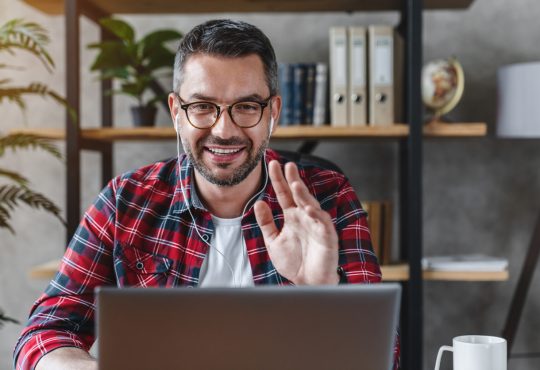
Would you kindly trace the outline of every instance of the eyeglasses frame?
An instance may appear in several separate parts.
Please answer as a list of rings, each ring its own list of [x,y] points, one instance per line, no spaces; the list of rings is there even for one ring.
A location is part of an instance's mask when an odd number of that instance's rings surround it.
[[[177,92],[173,94],[179,99],[180,103],[180,108],[185,112],[187,120],[190,125],[197,129],[204,130],[211,129],[216,125],[219,120],[221,115],[224,111],[228,112],[232,122],[237,126],[241,128],[251,128],[257,126],[261,121],[264,113],[264,109],[270,104],[270,100],[276,95],[271,95],[266,99],[262,102],[254,100],[241,100],[229,105],[219,105],[213,102],[207,101],[197,101],[189,103],[182,104],[183,100]],[[199,127],[193,124],[190,119],[187,111],[190,105],[204,103],[214,105],[217,109],[217,115],[215,121],[211,126],[207,127]],[[261,108],[261,113],[259,118],[257,122],[250,126],[241,126],[236,123],[232,115],[232,107],[237,104],[247,102],[260,104]],[[222,107],[227,108],[222,110]]]

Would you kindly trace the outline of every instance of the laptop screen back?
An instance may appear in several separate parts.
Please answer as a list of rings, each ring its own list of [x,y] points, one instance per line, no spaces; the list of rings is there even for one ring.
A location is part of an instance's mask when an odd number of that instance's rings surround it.
[[[397,284],[373,284],[330,287],[267,287],[236,289],[232,288],[212,289],[162,288],[154,289],[129,288],[125,289],[107,288],[98,289],[97,331],[99,338],[98,348],[99,368],[103,370],[123,369],[138,370],[170,369],[227,370],[308,370],[350,369],[389,370],[393,362],[393,351],[398,318],[401,287]]]

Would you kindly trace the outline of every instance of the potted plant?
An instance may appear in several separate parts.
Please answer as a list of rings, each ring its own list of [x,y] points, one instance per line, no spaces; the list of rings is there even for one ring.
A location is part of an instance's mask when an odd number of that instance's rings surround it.
[[[135,40],[135,31],[128,23],[122,20],[113,18],[100,19],[100,25],[114,35],[114,39],[88,45],[92,49],[98,49],[99,51],[91,67],[91,71],[101,71],[101,79],[116,79],[120,81],[120,88],[110,92],[129,95],[137,100],[137,105],[131,109],[135,125],[151,126],[154,122],[158,102],[166,100],[166,96],[163,92],[156,94],[152,86],[158,76],[158,71],[165,72],[170,76],[175,56],[173,51],[166,47],[166,43],[179,40],[182,36],[180,32],[170,29],[159,30],[149,33],[139,40]],[[145,93],[148,89],[153,92],[149,99]]]
[[[0,228],[15,233],[9,221],[12,211],[21,204],[25,204],[33,208],[41,209],[52,214],[64,224],[59,207],[44,195],[35,191],[30,187],[29,180],[17,172],[0,167],[0,178],[8,181],[0,184]],[[30,53],[40,60],[48,71],[53,71],[54,63],[44,46],[50,41],[46,30],[36,23],[24,21],[20,19],[14,19],[0,26],[0,52],[14,55],[16,50],[23,50]],[[67,102],[54,91],[50,89],[44,84],[35,82],[25,86],[12,85],[12,80],[0,75],[0,104],[6,101],[16,103],[23,111],[27,108],[23,97],[30,95],[36,95],[42,97],[49,97],[65,106]],[[8,149],[16,150],[18,149],[39,148],[61,159],[62,157],[58,149],[48,140],[33,135],[23,134],[12,134],[8,135],[0,135],[0,159]],[[22,68],[0,62],[0,72],[7,70],[21,70]],[[0,309],[0,327],[6,322],[17,322],[6,315]]]

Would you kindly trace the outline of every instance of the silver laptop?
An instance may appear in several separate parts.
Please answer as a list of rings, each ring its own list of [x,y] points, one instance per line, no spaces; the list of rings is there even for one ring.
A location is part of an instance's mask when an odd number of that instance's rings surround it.
[[[389,370],[393,362],[393,351],[398,319],[401,288],[398,284],[374,284],[370,285],[346,285],[334,287],[283,287],[269,286],[254,288],[191,289],[183,288],[129,288],[125,289],[101,288],[97,291],[98,306],[97,321],[99,370],[159,370],[163,369],[206,370],[342,370],[350,369]]]

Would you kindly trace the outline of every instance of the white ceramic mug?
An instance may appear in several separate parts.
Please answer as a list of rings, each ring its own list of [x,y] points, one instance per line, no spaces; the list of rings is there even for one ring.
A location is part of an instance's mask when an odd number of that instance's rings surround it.
[[[453,370],[507,370],[507,344],[505,339],[492,336],[466,335],[453,338],[453,346],[442,346],[438,352],[435,366],[435,370],[439,370],[440,362],[444,351],[449,351],[453,352]]]

